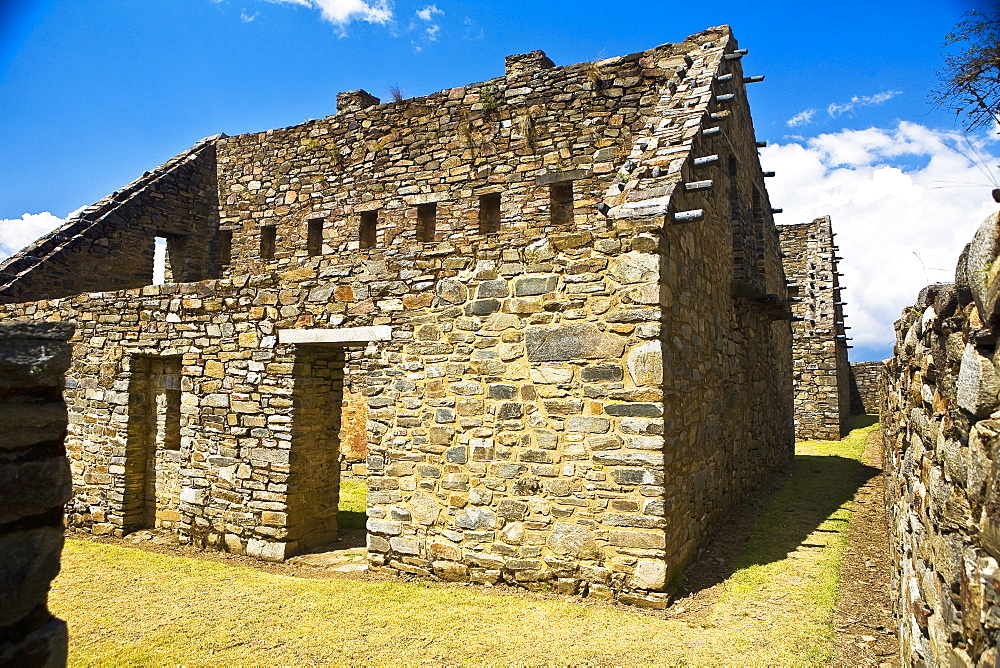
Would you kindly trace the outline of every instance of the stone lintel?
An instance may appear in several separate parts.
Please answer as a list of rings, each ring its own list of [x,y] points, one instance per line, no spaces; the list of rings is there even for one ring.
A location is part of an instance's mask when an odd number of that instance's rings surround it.
[[[406,197],[405,200],[409,206],[414,206],[424,204],[441,202],[450,199],[450,195],[446,192],[435,192],[415,195]]]
[[[548,173],[536,176],[535,183],[540,186],[587,178],[591,176],[591,170],[578,169],[574,170]]]
[[[329,329],[287,329],[278,331],[278,342],[284,344],[310,344],[347,345],[359,345],[374,341],[383,341],[391,339],[391,327],[386,325],[375,326]]]

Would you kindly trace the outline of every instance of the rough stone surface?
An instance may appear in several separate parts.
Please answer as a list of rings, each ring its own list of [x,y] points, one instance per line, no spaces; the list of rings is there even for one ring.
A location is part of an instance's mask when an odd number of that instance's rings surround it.
[[[1000,642],[1000,533],[1000,467],[1000,410],[995,363],[999,331],[989,323],[996,323],[995,302],[960,285],[970,276],[983,276],[978,268],[999,265],[995,244],[996,215],[988,217],[975,237],[974,250],[960,259],[956,284],[934,284],[922,290],[915,305],[905,309],[896,326],[897,340],[894,357],[888,361],[880,393],[891,551],[895,565],[894,594],[903,665],[997,665]]]
[[[119,535],[147,526],[168,529],[193,544],[281,560],[335,538],[340,474],[366,476],[368,549],[372,571],[549,588],[663,608],[664,586],[695,557],[732,507],[792,455],[791,337],[780,254],[738,59],[723,58],[738,47],[728,28],[716,28],[681,42],[591,64],[549,67],[541,57],[523,58],[505,77],[386,105],[354,91],[335,116],[261,133],[210,139],[84,215],[86,236],[72,223],[3,265],[0,312],[20,318],[78,322],[66,391],[74,485],[67,521],[82,529]],[[146,248],[175,223],[168,284],[153,286]],[[101,241],[115,251],[127,280],[90,271]],[[701,125],[725,111],[720,134],[703,134]],[[678,223],[672,213],[701,209],[698,222]],[[690,191],[677,185],[707,179],[714,188]],[[375,327],[388,337],[338,336]],[[721,155],[720,164],[694,165],[694,157]]]
[[[73,327],[66,323],[0,321],[0,422],[0,568],[0,665],[62,666],[66,664],[67,640],[66,624],[47,612],[47,599],[50,583],[58,573],[63,539],[61,508],[71,496],[71,477],[63,443],[68,419],[61,395],[64,374],[70,363],[70,346],[65,342],[73,333]]]
[[[870,362],[854,363],[850,365],[850,406],[852,415],[860,415],[867,414],[878,415],[880,406],[879,391],[886,369],[886,364],[883,360],[879,362]]]

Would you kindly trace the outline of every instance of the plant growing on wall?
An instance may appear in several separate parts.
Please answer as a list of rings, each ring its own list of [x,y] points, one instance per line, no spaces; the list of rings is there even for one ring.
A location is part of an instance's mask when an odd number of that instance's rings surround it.
[[[496,87],[488,86],[482,89],[480,93],[480,100],[484,112],[493,113],[499,110],[499,104]]]

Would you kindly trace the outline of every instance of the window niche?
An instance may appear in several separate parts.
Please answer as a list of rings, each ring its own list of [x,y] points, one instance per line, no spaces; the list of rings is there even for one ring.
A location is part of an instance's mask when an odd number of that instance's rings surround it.
[[[323,251],[323,239],[324,219],[319,217],[307,220],[307,251],[310,256],[315,256],[322,255]]]
[[[219,264],[222,266],[227,266],[231,264],[232,260],[232,252],[233,230],[227,229],[223,229],[219,231],[218,242],[218,250]]]
[[[359,228],[359,245],[361,249],[375,248],[377,241],[378,215],[378,210],[360,212],[361,217]]]
[[[501,197],[500,193],[487,193],[479,196],[479,231],[484,234],[495,233],[500,230],[501,222]]]
[[[265,225],[260,228],[260,259],[265,260],[273,260],[276,248],[276,225]]]
[[[426,203],[417,205],[417,225],[416,230],[417,236],[417,240],[423,242],[430,242],[434,241],[436,224],[437,210],[437,203]]]
[[[550,222],[554,225],[565,225],[573,222],[574,218],[574,202],[573,181],[562,181],[549,185],[549,198]]]

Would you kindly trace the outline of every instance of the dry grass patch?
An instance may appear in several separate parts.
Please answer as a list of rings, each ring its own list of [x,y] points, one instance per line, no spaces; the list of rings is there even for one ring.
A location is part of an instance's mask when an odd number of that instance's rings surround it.
[[[495,594],[483,589],[432,582],[414,583],[339,579],[308,580],[219,563],[83,541],[67,541],[62,570],[50,597],[52,610],[70,623],[71,665],[201,665],[410,664],[420,663],[532,665],[547,664],[812,665],[826,661],[832,650],[831,615],[851,493],[857,483],[856,463],[865,437],[857,431],[847,441],[801,443],[796,472],[769,505],[745,549],[738,570],[725,582],[725,592],[698,621],[644,614],[625,607],[586,604],[571,598]]]

